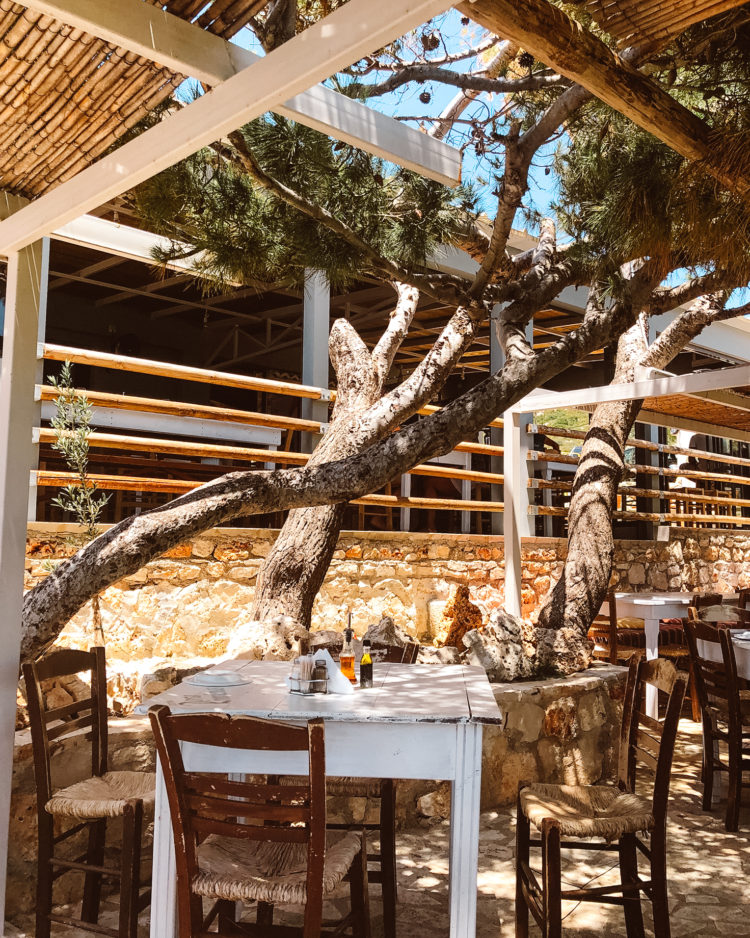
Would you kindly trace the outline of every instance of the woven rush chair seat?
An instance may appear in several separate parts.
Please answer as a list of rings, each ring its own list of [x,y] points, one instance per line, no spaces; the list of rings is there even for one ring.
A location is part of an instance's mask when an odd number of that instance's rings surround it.
[[[348,777],[328,777],[327,782],[327,795],[368,798],[379,798],[381,794],[381,779]]]
[[[615,840],[627,833],[649,832],[653,828],[654,820],[650,800],[634,793],[624,792],[613,786],[577,786],[537,783],[524,787],[520,794],[521,807],[528,820],[541,832],[544,818],[554,818],[559,823],[562,836],[583,837],[601,837],[608,841]]]
[[[199,871],[192,881],[193,892],[207,898],[246,902],[255,900],[273,904],[305,904],[307,897],[306,883],[307,871],[307,848],[306,844],[245,841],[212,834],[197,849]],[[327,839],[323,883],[323,896],[328,896],[342,883],[361,847],[361,836],[355,832],[327,832]]]
[[[366,778],[333,776],[326,779],[326,788],[328,796],[337,796],[367,798],[380,798],[382,787],[381,780],[376,778]],[[278,782],[283,785],[292,786],[300,784],[300,776],[281,776]]]
[[[112,771],[100,776],[91,777],[57,791],[44,807],[50,814],[82,820],[119,817],[123,815],[127,802],[136,799],[142,799],[145,814],[153,813],[155,801],[155,774],[132,771]]]

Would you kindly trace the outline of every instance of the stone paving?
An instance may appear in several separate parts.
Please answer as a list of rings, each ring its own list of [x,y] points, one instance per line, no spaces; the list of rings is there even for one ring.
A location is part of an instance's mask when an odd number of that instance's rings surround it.
[[[700,809],[700,726],[682,720],[673,778],[669,831],[670,898],[673,938],[695,936],[750,936],[750,902],[745,888],[750,870],[750,804],[742,810],[739,834],[727,834],[723,826],[724,801],[710,814]],[[448,822],[429,823],[399,833],[399,938],[429,938],[448,934]],[[512,810],[483,812],[480,840],[478,913],[477,938],[511,938],[513,931],[514,866],[513,861],[514,819]],[[621,908],[569,902],[565,909],[564,934],[577,938],[613,938],[626,935]],[[599,884],[607,883],[607,875],[598,875],[612,865],[613,857],[581,853],[576,864],[564,869],[566,881],[581,883],[596,877]],[[374,937],[382,936],[378,886],[372,888]],[[653,935],[648,903],[643,903],[647,934]],[[33,930],[6,931],[6,935],[33,938]],[[79,938],[85,933],[60,930],[58,934]],[[108,908],[106,924],[115,925],[114,915]],[[142,934],[147,937],[147,917],[143,917]]]

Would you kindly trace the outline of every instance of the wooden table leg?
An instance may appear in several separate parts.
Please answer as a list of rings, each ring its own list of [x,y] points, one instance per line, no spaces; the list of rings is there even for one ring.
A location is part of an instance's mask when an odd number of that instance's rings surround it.
[[[476,912],[482,745],[482,726],[478,724],[458,724],[456,728],[457,745],[455,778],[452,783],[451,804],[450,853],[450,938],[475,938],[476,928]]]

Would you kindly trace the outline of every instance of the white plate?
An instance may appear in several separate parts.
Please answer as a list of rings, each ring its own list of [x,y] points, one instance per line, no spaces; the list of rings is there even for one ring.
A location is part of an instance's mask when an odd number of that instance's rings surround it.
[[[213,669],[209,671],[199,672],[184,678],[182,682],[200,686],[213,687],[221,687],[241,685],[250,683],[249,678],[243,677],[240,672],[232,670]]]

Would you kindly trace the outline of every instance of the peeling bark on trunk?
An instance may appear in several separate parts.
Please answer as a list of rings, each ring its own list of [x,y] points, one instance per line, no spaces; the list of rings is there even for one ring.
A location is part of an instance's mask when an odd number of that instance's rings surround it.
[[[574,481],[568,519],[568,553],[561,577],[548,595],[539,615],[539,628],[565,631],[584,639],[606,596],[611,576],[614,551],[612,516],[616,504],[617,490],[625,469],[623,459],[626,442],[642,405],[642,400],[604,404],[595,409],[583,446]],[[647,346],[646,319],[644,315],[619,339],[613,383],[634,381],[636,366],[663,368],[708,324],[737,315],[736,311],[723,309],[724,294],[718,293],[700,298],[670,324],[651,346]]]
[[[573,485],[568,518],[568,552],[562,574],[549,595],[539,615],[538,625],[542,628],[558,630],[564,628],[583,637],[587,632],[605,597],[611,573],[614,545],[612,526],[612,513],[615,507],[618,487],[623,475],[625,446],[642,401],[626,401],[599,405],[594,412],[583,446]],[[618,347],[616,368],[613,383],[631,382],[634,377],[636,363],[641,359],[646,346],[643,325],[639,321],[621,337]]]

